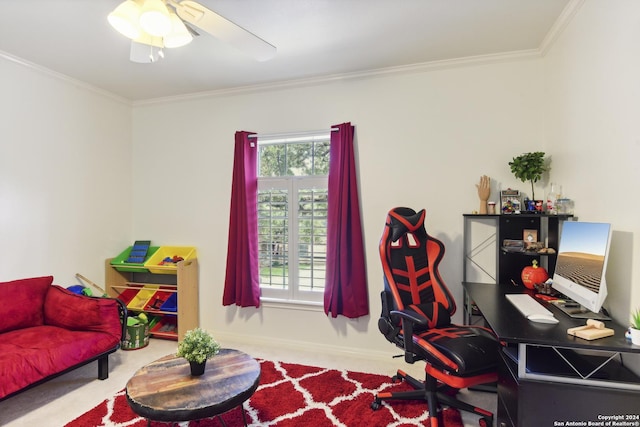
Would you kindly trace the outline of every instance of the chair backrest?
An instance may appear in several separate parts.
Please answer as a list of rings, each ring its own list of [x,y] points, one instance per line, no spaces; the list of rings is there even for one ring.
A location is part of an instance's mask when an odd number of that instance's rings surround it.
[[[390,291],[393,296],[395,309],[402,310],[411,305],[431,303],[439,303],[452,316],[456,309],[455,301],[442,279],[438,271],[438,266],[444,255],[445,249],[441,241],[427,234],[424,224],[426,214],[424,209],[418,212],[406,207],[398,207],[389,211],[379,247],[385,281],[385,290]]]

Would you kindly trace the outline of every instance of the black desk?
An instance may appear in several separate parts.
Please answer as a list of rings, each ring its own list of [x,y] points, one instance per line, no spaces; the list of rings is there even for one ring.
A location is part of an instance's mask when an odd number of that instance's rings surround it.
[[[551,311],[560,322],[556,324],[542,324],[529,321],[503,296],[507,293],[518,293],[526,290],[520,286],[474,283],[463,283],[465,294],[465,305],[469,314],[472,300],[487,324],[505,345],[501,354],[498,385],[498,426],[540,427],[547,426],[589,425],[607,425],[608,421],[625,421],[640,426],[640,378],[627,369],[620,363],[623,353],[640,353],[640,346],[633,345],[624,338],[626,328],[610,320],[604,324],[615,331],[614,336],[591,341],[567,335],[566,330],[572,327],[584,325],[586,320],[570,318],[551,304],[540,302]]]

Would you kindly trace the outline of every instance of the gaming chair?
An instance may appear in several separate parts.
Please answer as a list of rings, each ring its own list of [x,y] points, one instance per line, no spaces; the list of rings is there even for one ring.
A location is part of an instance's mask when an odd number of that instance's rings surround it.
[[[482,327],[454,325],[450,321],[456,309],[454,300],[438,272],[438,266],[444,255],[444,246],[442,242],[428,235],[424,226],[425,210],[416,213],[412,208],[400,207],[389,211],[383,235],[379,246],[384,275],[384,290],[382,294],[382,312],[378,328],[388,340],[404,350],[405,361],[411,364],[422,359],[426,362],[424,383],[398,370],[392,381],[405,381],[417,390],[398,392],[382,392],[377,394],[371,406],[374,410],[379,408],[383,400],[422,400],[428,403],[430,427],[438,427],[438,410],[444,405],[475,413],[481,416],[479,424],[485,426],[493,426],[493,413],[473,406],[453,397],[459,389],[496,381],[499,344],[492,332]]]

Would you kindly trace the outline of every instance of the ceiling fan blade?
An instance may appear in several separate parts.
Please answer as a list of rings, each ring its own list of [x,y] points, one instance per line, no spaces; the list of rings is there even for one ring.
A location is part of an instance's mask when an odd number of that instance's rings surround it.
[[[276,53],[276,48],[272,45],[241,27],[207,8],[194,1],[189,0],[185,0],[176,4],[172,2],[179,17],[185,21],[195,26],[217,38],[232,45],[238,49],[250,55],[259,61],[265,61],[274,57]]]
[[[200,36],[200,34],[196,31],[192,25],[187,22],[183,22],[188,31],[194,38]]]

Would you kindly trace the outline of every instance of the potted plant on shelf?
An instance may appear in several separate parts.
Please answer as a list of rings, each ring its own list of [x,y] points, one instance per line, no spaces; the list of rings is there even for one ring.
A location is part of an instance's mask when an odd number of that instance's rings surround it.
[[[205,370],[207,360],[219,352],[220,346],[210,333],[205,330],[198,327],[192,330],[187,331],[183,340],[179,343],[176,355],[184,358],[190,363],[191,375],[196,376],[202,375]]]
[[[512,159],[512,161],[508,163],[511,169],[511,171],[515,176],[523,182],[530,181],[532,190],[531,195],[532,200],[536,200],[534,192],[534,183],[541,179],[543,173],[549,169],[545,164],[545,152],[532,152],[530,153],[525,153]]]
[[[640,345],[640,308],[632,314],[631,321],[631,325],[629,329],[632,343],[636,345]]]

